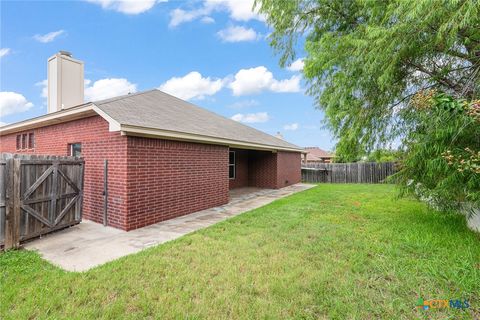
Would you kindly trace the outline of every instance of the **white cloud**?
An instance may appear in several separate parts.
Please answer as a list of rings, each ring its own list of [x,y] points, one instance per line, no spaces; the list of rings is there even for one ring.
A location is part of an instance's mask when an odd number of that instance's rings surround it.
[[[104,9],[111,10],[126,14],[133,15],[139,14],[147,11],[153,8],[157,2],[165,2],[167,1],[147,0],[85,0],[88,2],[100,5]]]
[[[38,34],[34,36],[34,39],[42,43],[48,43],[53,41],[59,36],[65,33],[65,31],[63,30],[60,30],[52,32],[42,35],[40,35]]]
[[[274,80],[271,85],[270,90],[274,92],[299,92],[301,91],[300,86],[300,81],[301,77],[297,75],[294,75],[296,76],[292,76],[290,79],[278,80],[274,79]]]
[[[205,14],[207,14],[210,12],[205,12],[202,10],[196,10],[188,11],[181,9],[177,8],[170,12],[170,18],[169,27],[175,27],[183,23],[192,21],[193,20]]]
[[[27,99],[22,95],[18,93],[12,92],[0,92],[0,118],[10,114],[18,113],[26,111],[33,107],[33,103],[27,101]]]
[[[212,10],[219,10],[217,11],[225,10],[229,13],[230,17],[234,20],[241,21],[248,21],[253,19],[263,21],[266,19],[263,15],[259,15],[254,8],[254,0],[205,0],[205,7],[212,8]]]
[[[276,92],[300,92],[300,77],[297,75],[291,77],[290,79],[278,80],[274,78],[272,73],[264,66],[259,66],[259,67],[247,69],[242,69],[235,74],[234,79],[229,85],[234,95],[236,96],[259,93],[266,90]]]
[[[45,79],[43,80],[36,83],[35,82],[35,86],[41,87],[42,91],[41,92],[41,97],[46,99],[48,96],[48,83],[47,79]]]
[[[229,108],[236,109],[241,109],[251,107],[260,105],[258,104],[260,103],[256,100],[252,100],[239,101],[229,105]]]
[[[211,96],[221,90],[224,85],[224,80],[220,79],[212,79],[209,77],[203,77],[198,71],[193,71],[182,77],[174,77],[168,80],[159,87],[160,90],[185,100],[194,99],[202,99],[206,96]]]
[[[106,78],[95,81],[92,85],[92,81],[88,79],[84,79],[84,92],[86,101],[96,101],[106,99],[117,96],[124,95],[130,93],[134,93],[137,91],[136,84],[130,83],[127,79],[121,78]],[[48,93],[48,83],[47,79],[35,83],[35,86],[41,87],[42,90],[40,96],[45,99],[44,103],[47,103]]]
[[[269,120],[269,116],[267,112],[258,112],[260,113],[256,113],[244,114],[238,113],[231,117],[231,119],[238,122],[249,123],[261,123],[266,122]]]
[[[291,124],[287,124],[283,126],[284,130],[290,131],[294,131],[298,129],[299,128],[299,124],[297,123],[293,123]]]
[[[137,85],[130,83],[127,79],[123,78],[108,78],[104,79],[98,80],[91,85],[90,86],[91,81],[86,79],[85,84],[85,101],[96,101],[106,99],[117,96],[124,95],[131,93],[135,93],[137,90]]]
[[[300,59],[295,60],[291,65],[287,67],[287,70],[291,71],[296,72],[303,70],[304,66],[304,59],[302,58],[298,58]]]
[[[253,9],[254,0],[205,0],[200,8],[194,9],[192,10],[174,9],[170,14],[171,19],[169,25],[171,27],[175,27],[183,23],[192,21],[199,18],[202,18],[209,15],[215,11],[227,11],[231,19],[238,21],[248,21],[254,19],[261,21],[265,21],[265,17],[256,13]]]
[[[0,48],[0,57],[3,57],[7,55],[11,52],[11,49],[9,48]]]
[[[252,41],[257,40],[259,37],[255,30],[251,28],[247,28],[240,26],[232,26],[225,29],[219,31],[217,34],[224,42],[231,42]]]
[[[8,123],[0,121],[0,127],[8,125]]]
[[[217,93],[223,88],[228,86],[231,89],[234,96],[238,96],[259,93],[263,91],[280,92],[298,92],[301,90],[300,85],[300,75],[295,75],[288,79],[280,80],[275,79],[270,71],[263,66],[247,69],[242,69],[236,73],[234,77],[230,76],[223,78],[218,78],[204,77],[198,71],[193,71],[181,77],[173,77],[168,80],[159,86],[158,89],[165,92],[185,100],[196,99],[203,99],[207,96],[211,96]],[[255,105],[259,103],[251,99],[248,103],[244,102],[232,105],[233,108],[239,108],[249,106],[246,104]]]
[[[208,16],[204,16],[200,21],[205,24],[208,24],[215,23],[215,21],[212,17]]]

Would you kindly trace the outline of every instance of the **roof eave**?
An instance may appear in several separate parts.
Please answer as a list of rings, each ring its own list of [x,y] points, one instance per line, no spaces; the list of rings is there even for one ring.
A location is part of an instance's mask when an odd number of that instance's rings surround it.
[[[303,149],[299,148],[248,142],[230,139],[173,131],[143,127],[134,126],[121,124],[107,114],[93,103],[86,103],[86,104],[70,108],[23,121],[0,127],[0,136],[23,131],[71,121],[96,115],[98,114],[109,123],[109,131],[113,132],[119,131],[124,135],[140,136],[162,138],[185,141],[210,144],[225,145],[231,147],[256,150],[277,151],[303,152]]]
[[[88,117],[93,116],[97,114],[93,109],[93,104],[89,103],[86,104],[70,108],[60,111],[44,115],[34,118],[0,127],[0,136],[18,132],[37,128],[66,122]]]
[[[120,128],[122,135],[146,137],[163,138],[171,140],[187,141],[192,142],[210,144],[223,145],[235,148],[239,148],[256,150],[275,151],[303,152],[301,148],[294,148],[279,146],[267,145],[259,143],[254,143],[229,139],[201,135],[181,132],[133,126],[121,124]]]

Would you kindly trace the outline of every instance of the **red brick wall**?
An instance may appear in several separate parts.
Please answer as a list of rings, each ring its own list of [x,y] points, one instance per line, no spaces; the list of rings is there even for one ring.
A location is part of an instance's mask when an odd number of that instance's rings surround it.
[[[301,153],[291,152],[283,152],[279,151],[277,154],[277,188],[281,188],[283,187],[301,182]]]
[[[297,183],[301,182],[301,153],[291,152],[280,152],[275,153],[264,151],[249,151],[249,168],[249,185],[262,188],[282,188]]]
[[[82,143],[82,156],[85,162],[84,199],[83,214],[84,218],[98,222],[102,222],[103,212],[103,159],[109,159],[109,202],[108,209],[109,225],[122,229],[126,229],[126,156],[127,138],[116,132],[109,132],[107,123],[100,115],[27,131],[35,133],[35,146],[34,150],[16,151],[16,137],[17,133],[0,137],[0,152],[21,153],[30,153],[50,155],[69,155],[68,143]]]
[[[186,214],[227,203],[229,188],[240,187],[247,185],[266,188],[277,188],[300,182],[300,153],[237,150],[237,179],[228,181],[228,147],[202,144],[143,138],[122,136],[117,132],[109,132],[107,123],[100,115],[28,131],[35,133],[35,146],[34,150],[16,151],[16,135],[22,132],[0,137],[0,152],[45,154],[46,155],[69,155],[68,144],[73,143],[82,143],[82,156],[85,160],[84,209],[84,218],[102,223],[103,211],[103,159],[109,159],[109,180],[108,225],[125,230],[130,230]]]
[[[228,147],[193,143],[134,137],[128,137],[128,174],[127,181],[128,203],[128,215],[127,230],[133,229],[194,212],[227,203],[229,195],[228,165]]]
[[[235,151],[236,173],[235,179],[229,179],[229,185],[230,189],[238,188],[243,187],[248,187],[248,158],[249,152],[248,150],[234,149],[230,149],[230,151]]]
[[[277,188],[277,154],[272,152],[266,151],[250,151],[248,165],[249,163],[249,185],[252,186],[262,188]]]

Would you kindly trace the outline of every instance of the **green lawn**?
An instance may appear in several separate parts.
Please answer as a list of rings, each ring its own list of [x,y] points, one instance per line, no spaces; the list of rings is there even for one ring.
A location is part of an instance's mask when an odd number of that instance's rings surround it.
[[[91,319],[96,318],[187,318],[191,319],[246,318],[405,319],[420,318],[480,318],[480,236],[467,230],[463,217],[432,212],[416,201],[396,198],[393,187],[386,185],[321,185],[315,188],[283,199],[169,243],[152,248],[83,273],[69,273],[53,266],[34,253],[25,251],[10,252],[0,255],[0,319],[63,318]],[[426,299],[467,299],[471,306],[466,312],[450,309],[421,310],[414,308],[419,297]]]

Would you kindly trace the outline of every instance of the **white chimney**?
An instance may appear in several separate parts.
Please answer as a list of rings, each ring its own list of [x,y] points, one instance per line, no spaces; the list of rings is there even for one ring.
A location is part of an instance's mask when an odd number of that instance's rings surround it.
[[[65,51],[61,51],[48,59],[48,113],[59,111],[63,109],[75,106],[84,103],[84,62],[72,58],[72,54]]]

